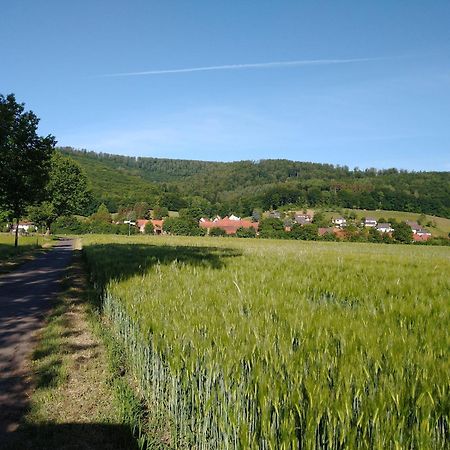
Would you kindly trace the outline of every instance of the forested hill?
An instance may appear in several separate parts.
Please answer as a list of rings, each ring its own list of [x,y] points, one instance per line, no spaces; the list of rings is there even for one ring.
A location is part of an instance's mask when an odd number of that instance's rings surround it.
[[[142,201],[176,210],[185,207],[201,208],[206,213],[223,213],[234,212],[245,215],[250,214],[254,208],[271,209],[290,204],[298,206],[336,206],[350,208],[397,210],[431,214],[450,218],[450,172],[408,172],[395,169],[379,170],[374,169],[352,170],[345,166],[283,160],[242,161],[228,163],[126,156],[80,151],[65,147],[59,149],[74,159],[83,167],[90,181],[96,203],[105,202],[111,211]]]

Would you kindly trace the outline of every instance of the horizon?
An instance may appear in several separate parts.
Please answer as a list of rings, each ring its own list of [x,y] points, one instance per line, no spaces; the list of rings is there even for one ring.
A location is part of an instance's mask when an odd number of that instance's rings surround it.
[[[370,5],[350,0],[337,4],[327,1],[300,3],[288,0],[281,5],[263,1],[256,5],[198,0],[194,5],[179,1],[159,4],[136,0],[131,8],[117,0],[66,4],[53,0],[40,4],[26,0],[3,5],[4,26],[0,30],[0,38],[4,45],[4,70],[0,72],[1,94],[12,93],[41,119],[39,133],[55,135],[59,145],[127,156],[224,162],[244,160],[282,159],[352,167],[420,171],[450,171],[450,35],[450,3],[441,0],[425,5],[419,0],[397,5],[385,0]]]
[[[449,173],[450,170],[411,170],[398,167],[351,167],[344,164],[338,164],[323,162],[319,162],[307,160],[295,160],[281,157],[277,158],[244,159],[228,160],[229,161],[221,160],[209,160],[189,158],[179,158],[157,157],[146,155],[138,155],[114,153],[90,150],[83,148],[77,148],[70,146],[63,146],[57,145],[56,149],[66,149],[68,148],[76,152],[94,153],[100,155],[104,155],[126,157],[135,158],[133,159],[143,158],[167,160],[173,160],[190,161],[210,163],[221,163],[225,164],[229,163],[250,162],[257,164],[261,162],[270,160],[275,161],[287,161],[297,163],[317,164],[326,165],[331,165],[335,167],[345,168],[346,166],[349,171],[354,171],[358,170],[363,171],[373,169],[377,171],[386,171],[394,169],[400,172],[417,173],[424,172],[428,173],[432,172],[441,173]]]

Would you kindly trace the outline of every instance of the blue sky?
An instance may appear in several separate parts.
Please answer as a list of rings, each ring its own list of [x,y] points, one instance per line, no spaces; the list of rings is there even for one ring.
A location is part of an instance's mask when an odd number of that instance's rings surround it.
[[[113,1],[18,1],[2,2],[0,36],[0,94],[13,93],[41,118],[40,133],[53,133],[61,145],[119,154],[227,161],[245,159],[282,158],[364,167],[396,167],[414,170],[450,170],[450,5],[449,1],[257,1],[183,1]],[[188,71],[183,70],[205,67],[216,69]],[[139,75],[135,72],[165,72]],[[291,62],[278,65],[273,62]]]

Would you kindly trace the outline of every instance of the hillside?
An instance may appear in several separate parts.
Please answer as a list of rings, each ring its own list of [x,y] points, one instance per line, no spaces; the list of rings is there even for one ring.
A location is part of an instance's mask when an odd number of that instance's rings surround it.
[[[97,203],[106,202],[112,211],[138,201],[144,201],[177,210],[183,207],[200,207],[207,213],[232,211],[245,215],[249,214],[255,208],[269,209],[289,205],[317,207],[321,206],[376,210],[380,209],[421,213],[450,218],[450,172],[410,172],[394,169],[380,170],[372,169],[362,170],[328,164],[279,160],[244,161],[224,163],[220,162],[132,157],[75,150],[67,147],[60,150],[74,159],[83,167],[89,179]]]

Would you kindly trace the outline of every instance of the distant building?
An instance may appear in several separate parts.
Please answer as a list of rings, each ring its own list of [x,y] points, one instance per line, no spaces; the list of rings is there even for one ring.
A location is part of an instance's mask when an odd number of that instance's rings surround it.
[[[367,227],[376,227],[377,225],[377,220],[374,218],[370,217],[366,217],[364,221],[364,226]]]
[[[417,222],[411,221],[406,221],[406,224],[410,226],[412,230],[413,234],[413,240],[416,241],[425,241],[432,237],[432,233],[427,230],[421,227]]]
[[[239,228],[254,228],[257,232],[259,224],[258,222],[252,222],[247,220],[237,219],[231,219],[231,217],[226,217],[222,219],[206,220],[199,220],[199,226],[205,229],[209,232],[210,228],[219,228],[224,230],[228,234],[235,234]]]
[[[378,223],[375,229],[381,233],[390,233],[394,231],[394,229],[392,228],[390,223]]]
[[[143,219],[139,219],[138,221],[137,219],[136,225],[140,232],[141,233],[145,233],[145,228],[148,222],[150,222],[150,220]],[[123,222],[126,223],[127,221]]]
[[[152,219],[153,220],[139,219],[136,223],[137,228],[139,229],[140,233],[145,233],[148,223],[151,223],[153,226],[153,233],[156,234],[163,234],[163,226],[164,220]]]
[[[18,228],[19,233],[27,233],[36,231],[37,228],[34,223],[30,222],[19,222],[18,227]],[[15,232],[17,227],[16,224],[13,224],[11,228],[11,232]]]
[[[269,213],[268,217],[271,218],[281,219],[281,213],[279,211],[275,210],[270,212]]]
[[[347,223],[346,219],[342,217],[338,217],[338,218],[332,220],[332,223],[337,226],[340,227],[344,227],[348,224]]]
[[[294,218],[296,223],[300,225],[304,225],[312,223],[312,218],[310,215],[304,214],[296,214]]]
[[[427,230],[421,227],[417,222],[413,221],[406,221],[405,223],[411,227],[413,235],[413,239],[415,242],[426,241],[432,237],[432,233]]]
[[[323,236],[326,234],[334,234],[336,237],[340,238],[344,238],[345,236],[345,231],[338,227],[320,227],[318,230],[318,234],[319,236]]]

